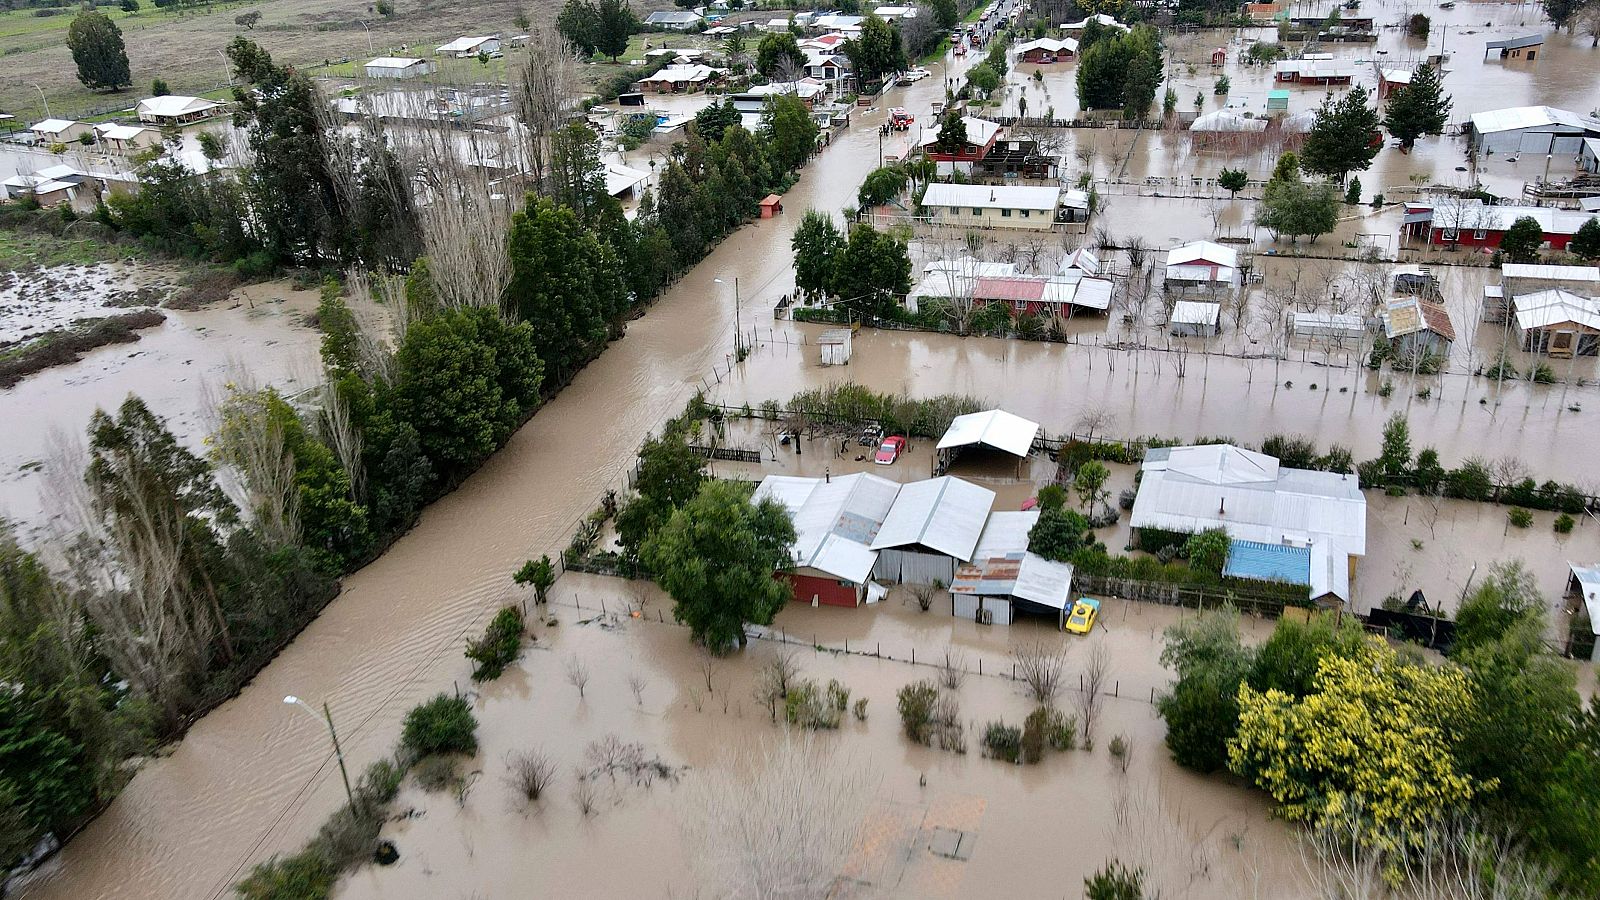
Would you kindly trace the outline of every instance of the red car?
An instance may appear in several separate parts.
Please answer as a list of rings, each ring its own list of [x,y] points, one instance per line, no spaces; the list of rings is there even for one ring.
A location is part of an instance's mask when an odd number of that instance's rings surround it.
[[[896,462],[899,456],[905,449],[907,442],[906,438],[902,436],[892,436],[885,439],[875,454],[874,463],[881,465],[890,465]]]

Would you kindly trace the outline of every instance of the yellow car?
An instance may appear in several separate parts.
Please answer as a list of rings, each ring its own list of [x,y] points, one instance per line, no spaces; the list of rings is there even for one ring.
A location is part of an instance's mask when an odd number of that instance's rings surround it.
[[[1099,601],[1091,598],[1079,598],[1075,603],[1065,623],[1065,630],[1078,634],[1087,634],[1092,630],[1098,614],[1100,606]]]

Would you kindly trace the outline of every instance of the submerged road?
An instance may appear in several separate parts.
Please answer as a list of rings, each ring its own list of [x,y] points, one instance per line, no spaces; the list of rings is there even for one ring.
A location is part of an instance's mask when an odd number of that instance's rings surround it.
[[[330,703],[347,755],[356,769],[391,752],[405,711],[429,695],[450,688],[466,635],[477,630],[513,588],[508,576],[524,559],[560,549],[574,525],[627,470],[640,443],[682,404],[733,348],[735,276],[746,308],[771,308],[773,298],[793,290],[790,237],[807,207],[833,212],[854,203],[857,186],[877,163],[884,108],[897,103],[926,118],[931,101],[942,97],[944,68],[936,65],[934,77],[892,93],[880,109],[857,109],[853,124],[812,160],[785,199],[786,214],[741,227],[673,288],[459,489],[430,506],[416,527],[380,558],[345,580],[342,595],[236,697],[198,722],[168,756],[148,761],[110,808],[21,887],[19,897],[69,900],[230,897],[232,883],[255,862],[299,847],[344,797],[321,724],[283,704],[285,694]]]

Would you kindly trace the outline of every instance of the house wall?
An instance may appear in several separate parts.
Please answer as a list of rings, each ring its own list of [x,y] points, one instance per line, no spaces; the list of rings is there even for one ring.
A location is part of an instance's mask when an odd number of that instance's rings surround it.
[[[957,593],[952,595],[952,612],[955,617],[976,622],[979,608],[987,610],[992,614],[992,625],[1010,625],[1013,619],[1012,605],[1007,597],[985,596]]]
[[[1474,144],[1480,152],[1500,154],[1579,154],[1583,146],[1583,135],[1561,125],[1550,125],[1530,128],[1484,133],[1474,133]]]
[[[936,579],[947,585],[953,583],[956,563],[953,558],[940,554],[932,554],[911,550],[887,549],[880,552],[872,574],[873,579],[882,583],[930,584]]]
[[[1073,52],[1064,49],[1058,52],[1053,52],[1040,47],[1029,50],[1022,54],[1021,61],[1026,63],[1043,64],[1049,62],[1065,62],[1073,59]]]
[[[81,122],[76,122],[56,135],[41,135],[41,140],[48,142],[70,143],[79,140],[84,134],[92,134],[92,125]]]
[[[782,577],[790,583],[793,590],[795,600],[810,604],[814,596],[821,605],[852,607],[859,605],[860,599],[859,586],[822,575],[806,574],[799,572],[783,573]]]
[[[1048,230],[1054,223],[1054,217],[1049,212],[1038,210],[1018,210],[1007,208],[978,207],[976,213],[972,207],[941,207],[932,207],[932,217],[936,223],[964,227],[1001,228],[1036,230]]]
[[[1170,327],[1170,333],[1176,336],[1203,337],[1215,336],[1218,332],[1218,325],[1210,323],[1173,323]]]
[[[1582,145],[1580,152],[1580,164],[1584,171],[1591,173],[1600,173],[1600,156],[1597,156],[1596,152],[1587,142]]]
[[[1448,229],[1434,225],[1429,232],[1429,241],[1436,246],[1456,246],[1497,248],[1504,236],[1504,231],[1485,229],[1457,228],[1453,236],[1447,236]],[[1573,235],[1544,233],[1544,239],[1549,248],[1556,250],[1565,250]]]
[[[1541,328],[1529,329],[1520,333],[1520,345],[1525,352],[1542,354],[1557,358],[1571,358],[1574,352],[1579,356],[1600,356],[1600,332],[1571,321]]]

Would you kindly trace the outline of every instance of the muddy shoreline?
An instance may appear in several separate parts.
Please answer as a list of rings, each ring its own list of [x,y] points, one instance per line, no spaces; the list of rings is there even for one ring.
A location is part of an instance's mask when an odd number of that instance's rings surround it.
[[[139,330],[157,327],[166,321],[166,316],[153,308],[101,319],[75,327],[48,333],[0,357],[0,389],[11,388],[28,376],[52,367],[76,364],[88,352],[107,345],[132,343],[140,340]]]

